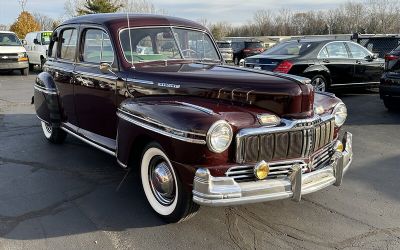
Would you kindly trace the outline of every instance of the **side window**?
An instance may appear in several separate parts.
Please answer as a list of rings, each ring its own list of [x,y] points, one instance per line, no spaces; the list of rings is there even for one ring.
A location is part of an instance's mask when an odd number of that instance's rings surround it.
[[[344,43],[342,42],[334,42],[327,45],[326,44],[326,48],[329,58],[349,58],[349,56],[346,48]]]
[[[370,53],[365,48],[353,43],[347,43],[347,45],[348,45],[353,58],[356,59],[365,59]]]
[[[61,42],[60,58],[66,60],[73,61],[75,57],[75,53],[77,44],[77,33],[76,29],[70,28],[72,29],[67,29],[62,31],[61,36],[59,41]]]
[[[84,36],[83,45],[82,60],[85,62],[95,63],[106,62],[112,63],[114,60],[114,54],[110,39],[108,35],[103,31],[99,29],[87,29]]]
[[[319,52],[318,57],[319,58],[323,58],[321,59],[327,58],[329,57],[328,52],[326,47],[325,47]]]

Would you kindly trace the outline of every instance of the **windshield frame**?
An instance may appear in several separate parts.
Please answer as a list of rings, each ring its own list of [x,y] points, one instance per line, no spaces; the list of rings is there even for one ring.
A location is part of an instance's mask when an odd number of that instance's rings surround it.
[[[208,36],[208,37],[212,43],[213,47],[219,58],[218,62],[222,63],[223,62],[222,57],[215,40],[210,33],[205,30],[191,27],[184,26],[170,25],[160,25],[158,26],[147,26],[127,27],[119,30],[118,35],[120,49],[122,54],[125,61],[131,65],[147,63],[158,61],[163,61],[161,62],[170,61],[192,61],[205,62],[204,59],[185,58],[182,53],[180,45],[175,36],[173,36],[176,45],[182,58],[171,59],[157,60],[152,60],[132,62],[133,61],[128,60],[124,51],[123,48],[121,36],[121,33],[127,30],[144,29],[168,28],[171,30],[171,31],[173,35],[174,28],[180,29],[184,29],[194,31],[200,32]],[[217,63],[217,60],[214,61]]]

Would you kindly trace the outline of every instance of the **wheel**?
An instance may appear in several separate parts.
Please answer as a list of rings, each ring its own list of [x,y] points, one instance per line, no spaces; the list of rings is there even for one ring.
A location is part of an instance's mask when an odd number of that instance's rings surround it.
[[[64,142],[67,135],[67,133],[60,128],[58,127],[53,127],[51,124],[41,121],[41,124],[43,132],[47,140],[55,144],[60,144]]]
[[[41,60],[40,69],[43,70],[43,67],[46,61],[46,59],[42,57],[41,56]]]
[[[34,70],[34,64],[29,64],[29,70],[32,71]]]
[[[399,103],[394,102],[390,97],[385,97],[384,99],[383,97],[384,106],[390,111],[398,111],[400,110],[400,106]]]
[[[239,65],[239,61],[238,57],[235,57],[234,59],[234,63],[235,65]]]
[[[192,195],[184,189],[171,163],[166,154],[162,150],[160,145],[156,143],[150,143],[145,148],[142,156],[140,173],[143,190],[148,202],[156,214],[169,223],[173,223],[182,221],[191,217],[197,212],[199,206],[192,201]]]
[[[29,74],[29,68],[24,68],[26,69],[21,69],[21,75],[26,76],[30,75]]]
[[[325,92],[328,88],[328,83],[325,77],[321,75],[315,75],[311,80],[311,84],[313,87],[315,91]]]

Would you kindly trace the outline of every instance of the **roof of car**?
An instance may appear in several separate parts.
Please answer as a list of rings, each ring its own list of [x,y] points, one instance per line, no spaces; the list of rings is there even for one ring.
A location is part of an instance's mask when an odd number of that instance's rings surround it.
[[[115,13],[105,13],[103,14],[93,14],[76,17],[66,21],[61,25],[72,24],[83,24],[81,23],[94,24],[109,25],[119,23],[127,25],[127,17],[129,17],[130,27],[146,26],[168,25],[173,26],[184,26],[196,28],[204,30],[207,28],[195,22],[186,19],[168,16],[164,15],[146,14],[137,14]]]
[[[352,42],[349,40],[338,40],[334,39],[320,38],[308,38],[306,39],[296,39],[285,41],[288,42],[297,42],[295,41],[304,42],[310,42],[308,43],[316,42],[321,43],[338,42]]]
[[[14,32],[10,31],[0,31],[0,33],[14,34],[16,34]]]

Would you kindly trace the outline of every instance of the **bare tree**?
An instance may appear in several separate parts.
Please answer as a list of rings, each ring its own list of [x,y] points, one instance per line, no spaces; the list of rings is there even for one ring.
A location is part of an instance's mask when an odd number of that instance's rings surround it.
[[[159,14],[166,14],[166,11],[162,9],[157,9],[152,2],[151,2],[147,0],[123,0],[122,2],[124,6],[121,10],[121,11],[131,13],[140,13]]]
[[[27,0],[18,0],[19,3],[21,7],[22,12],[24,12],[26,8]]]
[[[52,30],[60,24],[60,20],[57,20],[50,17],[42,14],[40,13],[33,13],[33,15],[37,22],[39,23],[41,30]]]

